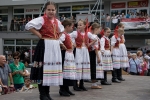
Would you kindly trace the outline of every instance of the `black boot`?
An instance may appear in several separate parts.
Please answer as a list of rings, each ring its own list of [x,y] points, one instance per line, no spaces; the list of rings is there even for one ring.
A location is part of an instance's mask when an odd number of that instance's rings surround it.
[[[125,81],[126,80],[122,78],[122,68],[118,69],[117,70],[117,79],[121,81]]]
[[[117,79],[117,72],[115,68],[112,72],[112,82],[116,83],[120,83],[122,82]]]
[[[46,95],[48,98],[48,100],[53,100],[50,95],[49,93],[50,89],[50,87],[49,86],[45,86],[46,94]]]
[[[87,90],[84,86],[84,81],[82,80],[80,80],[80,83],[79,88],[84,91],[88,91]]]
[[[60,88],[59,92],[60,96],[64,96],[69,97],[70,95],[71,94],[67,93],[64,86],[60,86]]]
[[[65,86],[65,88],[66,92],[70,94],[71,95],[76,95],[70,91],[69,86]]]
[[[38,84],[38,87],[40,95],[40,100],[49,100],[49,99],[46,94],[45,86],[42,86],[42,84]]]
[[[104,71],[104,78],[101,82],[101,85],[111,85],[111,83],[107,82],[107,73],[108,72]]]
[[[76,91],[80,91],[82,90],[78,87],[77,80],[75,80],[74,83],[73,89]]]

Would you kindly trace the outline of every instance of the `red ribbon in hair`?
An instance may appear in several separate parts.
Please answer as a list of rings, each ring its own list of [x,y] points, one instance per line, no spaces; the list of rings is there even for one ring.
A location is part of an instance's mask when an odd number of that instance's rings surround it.
[[[88,32],[92,32],[91,31],[92,26],[91,25],[88,29]]]
[[[89,25],[88,18],[85,19],[86,23],[85,32],[88,32],[89,31],[88,27]]]
[[[105,36],[104,35],[104,29],[102,29],[102,31],[100,33],[101,37]]]
[[[115,38],[118,38],[118,31],[119,27],[117,25],[114,31]]]

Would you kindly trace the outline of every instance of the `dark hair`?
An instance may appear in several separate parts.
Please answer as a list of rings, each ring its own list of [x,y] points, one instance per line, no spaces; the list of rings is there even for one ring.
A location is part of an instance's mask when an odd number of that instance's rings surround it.
[[[150,53],[150,50],[148,50],[147,49],[146,54]]]
[[[86,21],[85,21],[81,19],[77,22],[81,22],[79,21],[83,22],[84,25],[86,25]]]
[[[100,28],[100,25],[97,23],[93,23],[91,26],[91,30],[94,30],[96,28]]]
[[[109,27],[105,27],[104,30],[105,33],[108,29],[109,30],[111,29]]]
[[[44,10],[46,10],[48,5],[54,5],[55,9],[57,9],[55,2],[51,1],[48,1],[45,5]]]
[[[63,21],[62,24],[64,27],[64,28],[68,26],[70,26],[74,23],[73,22],[71,19],[67,19]]]
[[[118,27],[122,27],[123,25],[124,24],[120,23],[119,22]]]
[[[23,63],[25,64],[26,61],[29,65],[30,61],[27,57],[26,59],[24,59]]]
[[[13,58],[16,57],[16,56],[20,58],[20,53],[17,51],[13,53]]]

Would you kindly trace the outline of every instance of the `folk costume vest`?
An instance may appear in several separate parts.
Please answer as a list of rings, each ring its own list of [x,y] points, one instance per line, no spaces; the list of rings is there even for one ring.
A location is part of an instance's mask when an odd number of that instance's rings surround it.
[[[66,33],[64,33],[65,35],[65,41],[63,42],[67,49],[74,49],[72,47],[72,43],[70,35]]]
[[[49,18],[45,15],[43,16],[44,22],[44,23],[42,27],[39,31],[42,36],[42,38],[46,38],[59,39],[60,35],[58,29],[58,23],[56,19],[57,18],[54,18],[54,22],[52,23],[53,22],[49,20]]]
[[[88,47],[89,39],[87,33],[84,34],[86,35],[83,35],[79,32],[77,32],[77,38],[75,39],[76,43],[76,47],[79,48],[81,48],[83,43],[85,43],[85,46]]]

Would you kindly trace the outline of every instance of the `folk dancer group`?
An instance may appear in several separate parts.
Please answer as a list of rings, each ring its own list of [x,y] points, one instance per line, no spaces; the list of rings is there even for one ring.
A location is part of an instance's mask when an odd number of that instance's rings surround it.
[[[54,2],[48,1],[45,6],[45,12],[44,16],[39,17],[32,20],[26,24],[26,30],[28,30],[40,38],[40,39],[36,47],[34,59],[34,65],[31,69],[31,77],[30,75],[31,80],[37,80],[38,84],[38,87],[40,95],[40,100],[52,100],[49,93],[50,89],[50,86],[60,86],[59,94],[62,96],[76,95],[69,90],[69,86],[73,86],[74,90],[79,91],[88,91],[84,86],[84,80],[92,79],[92,84],[91,89],[101,89],[102,87],[96,83],[99,78],[102,85],[110,85],[112,84],[107,82],[107,71],[112,71],[112,82],[116,82],[119,83],[124,80],[122,77],[121,68],[129,67],[128,63],[127,52],[126,48],[124,44],[125,41],[123,24],[120,23],[116,29],[113,36],[110,42],[109,36],[111,32],[110,28],[105,28],[101,31],[101,27],[98,23],[93,23],[87,31],[87,24],[84,20],[79,20],[77,24],[77,31],[73,31],[73,27],[74,25],[72,20],[67,19],[62,22],[55,18],[56,10],[56,6]],[[97,34],[101,32],[102,37],[100,39]],[[79,80],[79,85],[78,83]]]

